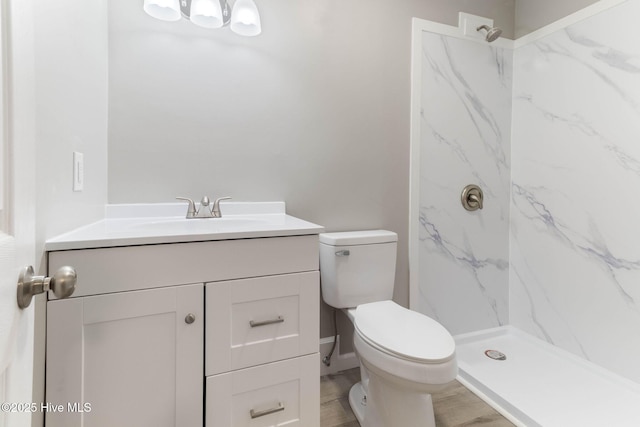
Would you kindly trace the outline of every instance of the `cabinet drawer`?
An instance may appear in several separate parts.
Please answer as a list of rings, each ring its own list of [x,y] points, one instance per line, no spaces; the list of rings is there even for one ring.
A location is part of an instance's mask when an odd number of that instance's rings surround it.
[[[317,271],[309,272],[212,283],[207,284],[205,288],[206,319],[205,330],[205,368],[206,376],[317,352],[319,343],[319,275]]]
[[[73,297],[162,287],[180,284],[200,283],[261,276],[318,270],[318,236],[314,235],[232,240],[167,244],[49,252],[49,271],[54,272],[63,265],[69,265],[77,268],[78,280]],[[50,300],[55,297],[50,293]]]
[[[205,407],[206,427],[249,427],[280,426],[319,427],[320,421],[319,411],[320,397],[318,368],[319,364],[318,353],[301,357],[209,377],[206,380],[206,392]]]

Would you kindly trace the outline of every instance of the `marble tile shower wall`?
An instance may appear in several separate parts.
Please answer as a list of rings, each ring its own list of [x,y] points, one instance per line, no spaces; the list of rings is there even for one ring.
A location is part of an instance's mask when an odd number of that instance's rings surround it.
[[[421,109],[420,211],[419,276],[418,295],[414,296],[414,308],[436,319],[455,334],[508,324],[508,286],[510,155],[512,72],[512,51],[474,42],[425,32],[423,36]],[[485,197],[484,209],[469,213],[461,206],[460,193],[466,184],[477,184],[483,189]]]
[[[640,261],[640,51],[639,0],[630,0],[513,51],[423,32],[421,110],[421,148],[419,262],[419,293],[412,297],[414,308],[437,319],[454,334],[510,324],[640,383]],[[460,191],[469,183],[479,184],[485,192],[485,208],[478,212],[465,212],[460,203]]]
[[[640,221],[640,51],[639,0],[631,0],[516,50],[514,60],[511,230],[510,235],[510,322],[520,328],[635,381],[640,382]]]

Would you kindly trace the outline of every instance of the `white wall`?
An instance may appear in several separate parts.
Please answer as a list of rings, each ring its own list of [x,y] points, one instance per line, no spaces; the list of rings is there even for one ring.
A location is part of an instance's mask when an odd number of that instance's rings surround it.
[[[229,195],[238,200],[286,200],[289,213],[326,226],[330,231],[384,227],[400,234],[395,300],[408,304],[408,207],[411,16],[417,16],[456,25],[458,10],[490,17],[512,34],[513,8],[512,0],[472,1],[323,1],[257,1],[262,17],[263,34],[256,38],[242,38],[225,29],[210,32],[186,22],[164,23],[143,14],[141,1],[109,0],[110,83],[109,114],[109,199],[110,203],[171,201],[176,196]],[[332,333],[330,322],[323,321],[323,337]]]
[[[46,239],[102,217],[107,196],[107,138],[108,66],[107,13],[106,0],[94,0],[87,2],[76,0],[60,0],[55,2],[41,1],[35,9],[36,97],[36,129],[37,151],[34,163],[37,168],[37,241],[39,251]],[[72,192],[73,167],[72,158],[73,151],[84,152],[84,192]]]
[[[598,2],[598,0],[515,0],[515,38],[518,38],[560,19],[589,5]]]
[[[631,0],[515,50],[512,152],[512,173],[510,317],[512,324],[639,383],[640,379],[640,256],[639,234],[640,200],[636,195],[640,186],[640,101],[639,28],[635,21],[640,14],[640,0]]]
[[[414,183],[419,205],[415,217],[418,243],[415,292],[412,296],[412,307],[442,323],[453,335],[508,324],[510,159],[512,70],[512,51],[483,41],[456,38],[422,31],[421,62],[420,85],[420,136],[419,183]],[[461,202],[461,191],[468,184],[478,185],[484,193],[483,209],[472,212],[465,210]]]

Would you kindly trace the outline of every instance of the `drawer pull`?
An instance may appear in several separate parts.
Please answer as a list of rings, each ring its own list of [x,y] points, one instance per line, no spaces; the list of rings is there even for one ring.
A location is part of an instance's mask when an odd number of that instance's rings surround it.
[[[272,324],[283,323],[285,319],[281,316],[279,316],[275,319],[268,320],[262,321],[254,321],[252,320],[249,322],[251,327],[256,327],[268,325]]]
[[[284,406],[281,402],[279,402],[277,407],[261,411],[256,411],[252,409],[250,411],[250,415],[252,419],[253,419],[268,415],[282,411],[284,411],[285,407]]]

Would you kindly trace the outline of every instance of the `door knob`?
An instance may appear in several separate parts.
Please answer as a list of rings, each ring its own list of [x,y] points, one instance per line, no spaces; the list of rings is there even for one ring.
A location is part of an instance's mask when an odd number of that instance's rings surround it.
[[[34,276],[34,271],[32,266],[28,266],[20,273],[17,286],[17,302],[19,307],[23,309],[29,306],[33,296],[47,291],[51,290],[58,299],[66,298],[73,294],[77,280],[77,274],[74,268],[69,266],[64,266],[58,269],[52,277],[40,276]]]
[[[461,201],[464,208],[469,211],[474,211],[483,208],[483,193],[481,188],[476,185],[471,184],[466,186],[463,190],[461,196]]]

